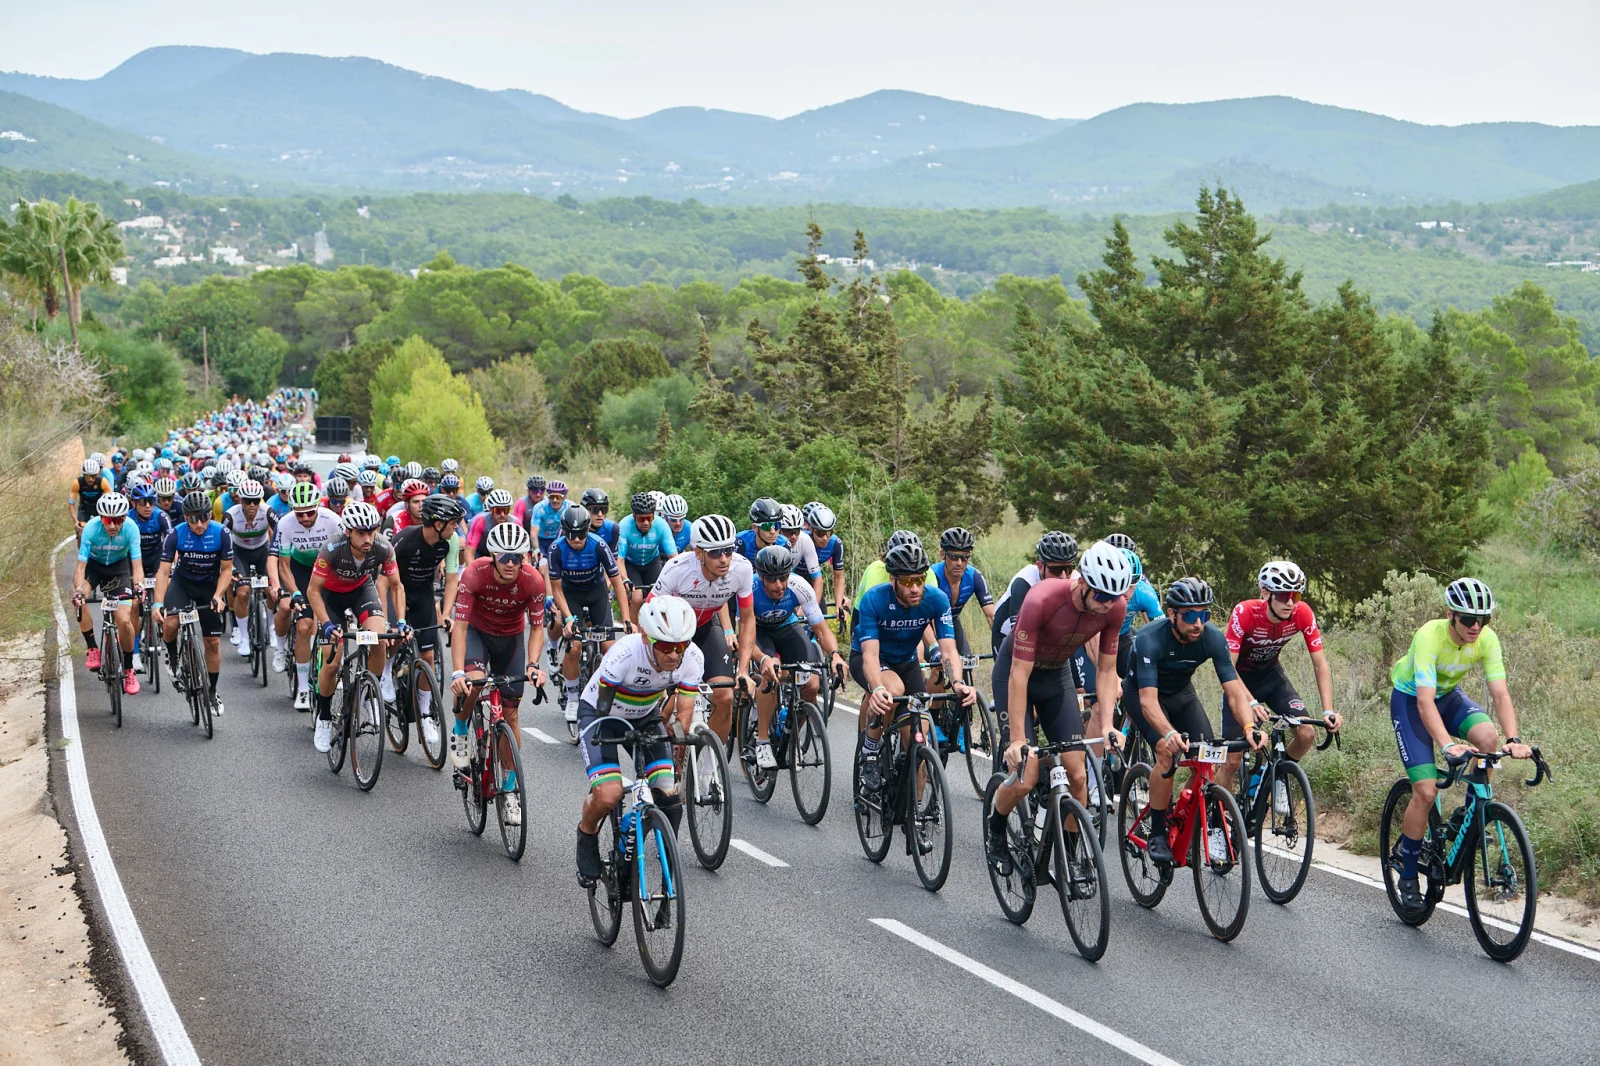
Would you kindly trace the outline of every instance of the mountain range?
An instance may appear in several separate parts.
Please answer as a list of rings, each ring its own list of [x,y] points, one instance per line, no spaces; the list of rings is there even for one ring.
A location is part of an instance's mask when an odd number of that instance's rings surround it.
[[[1182,210],[1202,181],[1223,180],[1255,208],[1503,199],[1600,178],[1600,128],[1514,123],[1429,126],[1277,96],[1190,104],[1132,104],[1083,121],[1047,118],[902,91],[882,91],[782,119],[684,106],[628,120],[579,110],[521,89],[492,91],[366,59],[174,46],[145,50],[99,78],[80,80],[0,73],[0,166],[74,172],[137,184],[163,181],[195,192],[269,192],[312,187],[377,190],[502,190],[586,199],[623,194],[724,203],[838,202],[925,207],[1049,205],[1093,212]]]

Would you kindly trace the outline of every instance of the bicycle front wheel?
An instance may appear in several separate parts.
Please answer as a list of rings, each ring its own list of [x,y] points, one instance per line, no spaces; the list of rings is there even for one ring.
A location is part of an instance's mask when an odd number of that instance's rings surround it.
[[[1204,921],[1213,936],[1222,941],[1231,941],[1242,929],[1248,912],[1250,880],[1250,867],[1244,853],[1248,844],[1242,814],[1233,795],[1219,785],[1208,781],[1204,793],[1206,834],[1197,830],[1191,835],[1190,860],[1197,897]]]
[[[191,661],[194,667],[191,676],[194,693],[194,706],[197,722],[203,729],[207,740],[214,737],[213,704],[216,697],[210,686],[207,673],[204,642],[197,626],[190,629]]]
[[[598,830],[598,844],[603,870],[601,878],[587,887],[588,904],[597,938],[609,948],[619,935],[623,902],[622,884],[627,872],[619,868],[616,840],[617,817],[613,814],[603,819]]]
[[[641,959],[651,981],[659,987],[669,986],[677,975],[682,959],[685,923],[685,894],[675,835],[665,814],[651,805],[640,813],[633,860],[634,887],[632,903],[635,930]]]
[[[495,743],[491,763],[496,776],[491,778],[496,786],[496,812],[505,851],[513,861],[520,861],[525,848],[527,815],[524,774],[519,745],[510,724],[502,720],[496,724],[494,732]],[[502,761],[499,750],[509,747],[512,762],[509,768],[514,775],[515,787],[508,793],[504,788],[504,775],[507,768]],[[515,825],[508,825],[506,807],[508,798],[515,800],[519,816]]]
[[[1078,951],[1087,960],[1096,961],[1104,955],[1109,937],[1109,894],[1099,840],[1087,811],[1075,798],[1068,795],[1052,797],[1053,811],[1050,820],[1053,829],[1054,879],[1067,927]]]
[[[384,707],[376,681],[368,672],[362,670],[357,679],[355,696],[351,703],[348,725],[352,772],[361,790],[368,791],[375,785],[381,770],[385,746],[384,737]]]
[[[447,742],[442,707],[433,671],[424,660],[416,660],[411,665],[409,689],[413,720],[417,722],[421,749],[429,768],[440,770],[446,762]],[[434,743],[430,746],[424,722],[433,722]]]
[[[481,753],[477,753],[465,769],[457,772],[465,816],[470,830],[475,836],[483,833],[486,826],[488,802],[484,792],[486,775]],[[476,747],[478,722],[475,715],[470,727],[474,739],[472,743]]]
[[[861,771],[864,758],[878,759],[880,767],[892,766],[894,742],[892,733],[885,731],[880,748],[869,756],[862,747],[867,733],[863,730],[859,733],[853,764],[852,787],[852,800],[858,834],[866,857],[874,863],[881,863],[886,856],[892,840],[893,818],[889,806],[891,799],[887,788],[870,791],[864,789],[861,779]]]
[[[1419,887],[1427,880],[1422,892],[1423,906],[1414,910],[1405,908],[1400,900],[1398,883],[1403,862],[1399,850],[1403,821],[1410,804],[1416,801],[1408,778],[1399,778],[1391,787],[1380,819],[1379,832],[1379,845],[1385,889],[1393,910],[1403,923],[1415,927],[1427,922],[1443,893],[1444,885],[1435,883],[1432,877],[1434,850],[1443,839],[1443,824],[1436,809],[1430,805],[1428,811],[1428,827],[1425,832],[1422,851],[1417,864]]]
[[[915,747],[910,780],[906,781],[907,807],[906,831],[913,861],[923,886],[930,891],[939,891],[947,878],[953,850],[953,820],[946,778],[937,752],[926,743]]]
[[[104,642],[102,668],[102,674],[108,694],[111,713],[115,720],[117,728],[122,727],[122,683],[121,678],[123,667],[120,644],[114,635],[111,640]]]
[[[706,726],[697,727],[696,734],[704,742],[685,760],[687,772],[685,783],[687,816],[690,838],[698,861],[703,868],[710,870],[718,869],[725,859],[731,838],[731,817],[728,770],[721,744]]]
[[[985,696],[979,692],[973,705],[969,708],[964,726],[965,734],[965,757],[970,781],[975,792],[981,800],[985,795],[988,779],[995,770],[994,760],[998,730],[994,714]]]
[[[1128,766],[1123,772],[1118,808],[1116,845],[1125,879],[1131,895],[1143,908],[1153,908],[1161,902],[1170,880],[1148,853],[1148,843],[1152,830],[1149,809],[1151,767],[1143,762]]]
[[[396,694],[393,704],[385,704],[383,716],[385,731],[390,748],[397,754],[403,754],[409,745],[410,733],[410,714],[412,706],[412,699],[409,691],[410,679],[410,665],[403,671],[397,670],[392,673]]]
[[[1468,913],[1476,938],[1486,954],[1497,961],[1508,962],[1517,958],[1525,948],[1533,930],[1536,913],[1538,885],[1534,855],[1525,829],[1517,813],[1505,804],[1493,800],[1485,806],[1481,831],[1474,853],[1466,865],[1463,881]]]
[[[755,752],[756,741],[757,711],[754,701],[740,703],[736,700],[738,748],[741,767],[753,796],[758,802],[767,803],[775,791],[777,775],[775,771],[764,770],[757,764]]]
[[[1314,845],[1315,813],[1310,784],[1304,770],[1296,763],[1285,758],[1270,765],[1259,786],[1265,791],[1262,820],[1255,833],[1255,861],[1263,892],[1273,903],[1286,904],[1295,898],[1303,886],[1310,870]]]
[[[1032,914],[1036,898],[1036,887],[1032,861],[1030,827],[1027,817],[1027,797],[1020,801],[1006,820],[1008,849],[1011,863],[1011,872],[1003,875],[988,858],[991,817],[994,812],[995,795],[1006,779],[1003,774],[994,773],[985,788],[983,812],[983,831],[986,867],[998,902],[1007,919],[1017,925],[1025,924]]]
[[[827,813],[831,792],[831,763],[829,742],[824,717],[815,705],[807,702],[801,704],[792,725],[788,756],[792,792],[802,820],[809,825],[817,825]]]
[[[142,643],[145,672],[154,694],[159,694],[161,687],[161,658],[163,645],[154,618],[153,611],[147,607],[145,613],[144,637]]]

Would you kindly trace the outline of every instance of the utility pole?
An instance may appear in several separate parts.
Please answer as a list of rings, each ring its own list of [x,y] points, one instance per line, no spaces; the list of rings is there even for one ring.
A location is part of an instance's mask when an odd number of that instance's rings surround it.
[[[204,373],[204,382],[206,390],[209,394],[210,384],[209,364],[207,338],[207,327],[202,324],[202,349]]]

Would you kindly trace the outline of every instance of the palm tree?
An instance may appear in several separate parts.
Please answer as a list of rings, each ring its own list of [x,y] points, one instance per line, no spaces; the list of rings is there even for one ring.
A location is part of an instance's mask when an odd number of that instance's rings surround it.
[[[103,214],[98,205],[70,197],[64,206],[48,200],[19,203],[13,223],[0,219],[0,273],[11,275],[39,294],[48,317],[54,320],[64,302],[74,338],[81,319],[81,289],[86,285],[111,283],[111,269],[126,255],[115,222]]]

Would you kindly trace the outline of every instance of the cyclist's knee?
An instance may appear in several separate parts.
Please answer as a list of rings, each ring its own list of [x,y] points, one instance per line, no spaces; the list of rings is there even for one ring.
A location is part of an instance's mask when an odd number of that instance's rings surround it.
[[[1414,799],[1425,804],[1432,804],[1438,793],[1437,779],[1428,778],[1412,782],[1412,790]]]
[[[1297,726],[1294,735],[1296,742],[1303,745],[1310,745],[1315,740],[1315,732],[1314,727],[1307,725]]]
[[[1499,732],[1491,722],[1480,722],[1472,727],[1468,732],[1468,742],[1478,750],[1487,751],[1496,751],[1499,746]]]
[[[621,783],[617,781],[607,781],[596,784],[591,790],[590,795],[598,804],[605,808],[613,807],[621,801],[623,789]]]

